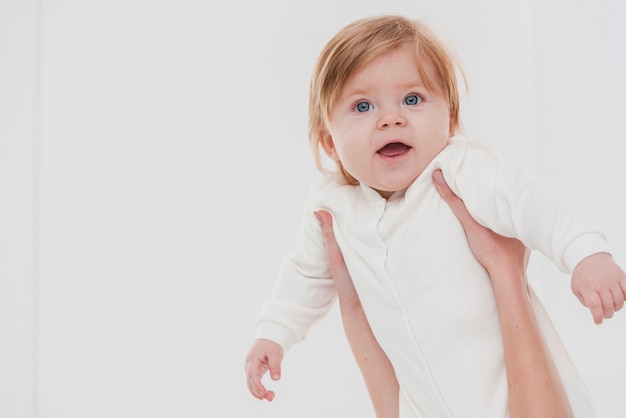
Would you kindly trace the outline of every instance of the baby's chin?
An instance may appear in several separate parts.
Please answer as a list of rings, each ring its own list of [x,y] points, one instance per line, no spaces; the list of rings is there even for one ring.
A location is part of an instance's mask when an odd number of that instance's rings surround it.
[[[403,187],[383,188],[381,188],[371,187],[378,192],[381,196],[382,197],[386,199],[390,198],[391,196],[395,194],[399,195],[403,195],[406,190],[410,184]]]
[[[402,195],[415,181],[419,176],[415,176],[415,178],[407,179],[391,184],[378,187],[371,187],[384,197],[387,198],[394,194]]]

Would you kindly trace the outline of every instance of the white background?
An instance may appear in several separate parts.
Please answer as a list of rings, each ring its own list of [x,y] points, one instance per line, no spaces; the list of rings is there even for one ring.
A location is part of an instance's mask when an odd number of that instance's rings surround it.
[[[623,123],[626,112],[626,5],[621,0],[417,1],[320,0],[306,3],[282,0],[213,2],[194,0],[0,0],[0,416],[10,418],[247,417],[374,417],[365,389],[343,336],[336,308],[286,359],[274,403],[258,402],[247,393],[242,361],[254,335],[253,319],[272,285],[284,253],[290,249],[308,187],[316,174],[307,143],[307,88],[312,65],[323,44],[342,26],[360,17],[389,11],[426,20],[450,42],[463,61],[471,90],[462,112],[467,135],[483,141],[566,193],[608,233],[617,261],[626,266],[626,149]],[[622,418],[626,362],[626,311],[598,328],[570,291],[567,277],[537,254],[531,264],[531,278],[605,417]]]

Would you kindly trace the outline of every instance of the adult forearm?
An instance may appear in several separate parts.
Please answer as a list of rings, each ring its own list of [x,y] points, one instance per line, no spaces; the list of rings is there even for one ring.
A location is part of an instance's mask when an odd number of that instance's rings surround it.
[[[399,389],[397,379],[393,368],[388,358],[378,343],[371,329],[360,304],[352,302],[343,305],[340,297],[341,313],[346,336],[356,361],[363,377],[376,414],[377,418],[399,418]]]
[[[393,367],[375,337],[367,320],[357,293],[340,250],[334,236],[332,225],[332,219],[329,213],[325,211],[315,213],[321,223],[324,235],[327,252],[329,268],[332,274],[339,301],[340,308],[345,334],[362,375],[378,418],[399,418],[399,388]]]
[[[550,353],[547,348],[539,327],[523,271],[516,267],[503,267],[490,273],[492,279],[501,325],[509,391],[509,406],[511,418],[565,418],[573,416],[567,396]]]

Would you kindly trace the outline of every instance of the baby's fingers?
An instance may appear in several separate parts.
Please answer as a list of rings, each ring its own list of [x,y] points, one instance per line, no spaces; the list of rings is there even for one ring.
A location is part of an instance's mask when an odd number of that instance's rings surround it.
[[[615,303],[612,294],[610,290],[607,290],[600,293],[600,297],[602,305],[602,311],[604,319],[608,319],[612,317],[615,311]]]
[[[615,310],[618,311],[623,307],[626,302],[626,278],[622,278],[619,282],[614,291],[614,300],[616,301]]]
[[[625,298],[626,297],[625,293],[621,288],[619,285],[616,288],[611,291],[614,304],[614,308],[615,312],[621,310],[624,304]]]
[[[282,357],[276,356],[268,356],[268,365],[270,373],[271,378],[275,381],[279,380],[281,376],[281,363]]]
[[[581,303],[589,309],[596,324],[601,324],[603,320],[604,312],[602,301],[599,294],[595,292],[591,292],[584,295],[576,295],[580,298]]]
[[[258,399],[267,399],[271,401],[273,398],[273,392],[268,392],[262,383],[262,375],[268,370],[267,366],[258,359],[249,359],[246,363],[247,386],[251,394]],[[271,399],[267,397],[271,393]]]

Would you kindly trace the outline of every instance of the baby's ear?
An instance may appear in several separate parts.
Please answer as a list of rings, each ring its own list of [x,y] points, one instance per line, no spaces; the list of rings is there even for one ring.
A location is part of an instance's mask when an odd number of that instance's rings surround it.
[[[448,135],[450,136],[450,137],[455,135],[457,130],[457,124],[455,124],[450,118],[449,129]]]
[[[320,131],[319,136],[321,145],[324,151],[328,157],[335,161],[339,161],[339,158],[336,152],[333,139],[329,132],[325,131]]]

